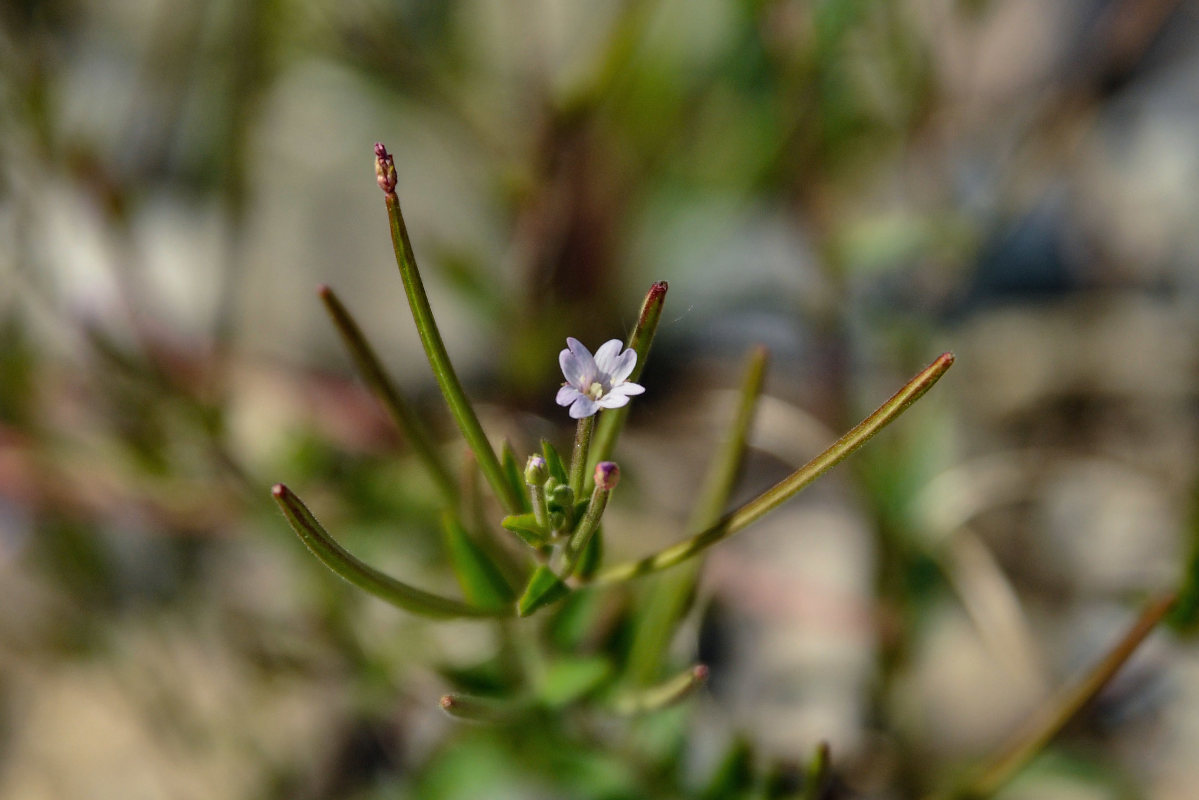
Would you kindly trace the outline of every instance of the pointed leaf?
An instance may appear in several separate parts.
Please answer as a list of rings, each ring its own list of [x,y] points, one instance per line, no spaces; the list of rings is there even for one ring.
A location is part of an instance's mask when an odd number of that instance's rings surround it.
[[[298,497],[282,484],[277,484],[273,489],[273,496],[293,529],[313,554],[328,567],[344,579],[394,605],[424,616],[445,618],[469,617],[511,616],[512,608],[496,609],[482,608],[411,587],[367,565],[340,546],[324,529]]]
[[[540,565],[533,573],[525,590],[518,603],[517,611],[519,616],[528,616],[536,610],[565,596],[570,592],[569,587],[559,579],[557,575],[546,565]]]
[[[501,521],[502,527],[516,534],[527,544],[535,548],[539,548],[547,541],[548,533],[541,528],[534,513],[505,516]]]
[[[515,590],[510,586],[502,573],[486,554],[470,537],[466,530],[452,515],[446,514],[443,518],[443,535],[450,561],[467,601],[480,607],[497,608],[509,605],[516,599]]]
[[[501,465],[505,479],[518,499],[520,512],[528,512],[532,510],[521,468],[517,461],[516,456],[509,442],[505,440],[502,445],[501,454]]]
[[[554,478],[558,483],[564,485],[568,483],[568,477],[565,465],[556,449],[547,439],[541,439],[541,445],[542,453],[546,461],[550,476]]]

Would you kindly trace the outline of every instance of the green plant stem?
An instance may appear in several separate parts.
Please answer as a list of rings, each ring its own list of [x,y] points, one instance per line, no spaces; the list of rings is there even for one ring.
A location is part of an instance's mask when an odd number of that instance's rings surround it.
[[[1045,703],[1042,712],[1033,716],[1011,739],[992,760],[959,787],[941,796],[955,800],[978,800],[991,796],[1013,777],[1062,730],[1095,695],[1106,685],[1175,604],[1178,595],[1170,593],[1156,598],[1145,608],[1131,627],[1102,660],[1075,682],[1063,688],[1056,696]]]
[[[934,385],[953,363],[953,355],[945,352],[878,409],[822,453],[778,483],[695,536],[641,560],[618,565],[602,572],[594,579],[594,583],[609,583],[623,581],[674,566],[740,531],[806,487],[859,448],[901,414]]]
[[[596,414],[578,420],[571,461],[568,484],[575,497],[580,498],[582,494],[588,459],[588,454],[593,433],[596,426]]]
[[[323,285],[318,289],[318,294],[354,363],[358,373],[392,418],[411,448],[425,465],[449,504],[457,504],[459,489],[450,470],[426,432],[427,426],[417,415],[411,404],[385,372],[375,353],[351,314],[330,287]]]
[[[543,486],[539,484],[526,484],[528,490],[532,512],[537,523],[545,533],[546,537],[550,535],[550,526],[546,496],[545,491]]]
[[[503,470],[495,453],[453,368],[435,321],[417,266],[400,206],[398,195],[393,191],[385,192],[386,203],[394,252],[412,314],[423,346],[437,382],[459,428],[474,453],[480,468],[506,513],[513,514],[520,513],[522,504],[511,485],[505,478]]]
[[[628,345],[637,355],[637,360],[628,380],[636,383],[644,369],[648,355],[660,318],[668,286],[665,281],[658,281],[651,286],[642,305],[637,324],[630,336]],[[584,474],[586,479],[599,461],[610,460],[615,445],[630,410],[630,405],[619,408],[606,410],[602,415]]]
[[[589,541],[598,529],[611,492],[611,489],[602,489],[597,486],[593,490],[586,512],[563,549],[563,566],[559,574],[560,578],[564,580],[572,574]]]
[[[514,616],[514,608],[482,608],[411,587],[367,565],[340,546],[319,523],[300,499],[283,484],[277,484],[272,491],[273,496],[293,529],[312,553],[331,570],[349,582],[396,606],[424,616],[442,618],[469,617],[501,617]]]

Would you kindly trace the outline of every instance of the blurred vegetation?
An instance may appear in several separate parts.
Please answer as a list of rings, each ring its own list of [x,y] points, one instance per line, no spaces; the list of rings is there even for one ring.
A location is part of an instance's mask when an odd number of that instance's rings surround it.
[[[1057,686],[1108,650],[1148,595],[1182,586],[1174,635],[1155,639],[1002,797],[1191,798],[1196,780],[1196,542],[1196,257],[1199,20],[1189,5],[1167,0],[865,3],[860,0],[612,0],[598,3],[446,1],[103,3],[15,1],[0,7],[0,724],[0,797],[794,797],[924,797],[994,749]],[[683,633],[657,645],[673,668],[709,664],[711,691],[672,710],[627,721],[532,712],[507,725],[460,724],[441,715],[435,699],[450,688],[493,694],[526,633],[466,621],[434,626],[381,605],[327,574],[289,534],[266,490],[286,478],[355,555],[424,586],[451,585],[436,486],[354,376],[313,291],[319,281],[336,286],[463,475],[474,474],[423,365],[394,270],[370,159],[376,139],[395,150],[405,214],[450,348],[493,439],[526,454],[545,436],[565,451],[572,435],[552,400],[563,337],[595,342],[627,334],[647,285],[669,279],[672,295],[620,457],[625,474],[607,547],[632,558],[674,539],[723,428],[742,353],[762,341],[773,364],[736,500],[772,483],[857,421],[939,351],[957,351],[955,373],[902,422],[833,474],[783,522],[708,564],[678,615]],[[575,594],[544,631],[552,648],[617,657],[644,651],[658,584],[646,581],[610,595]],[[561,704],[591,691],[596,662],[562,657]],[[831,741],[831,775],[803,780],[820,739]]]

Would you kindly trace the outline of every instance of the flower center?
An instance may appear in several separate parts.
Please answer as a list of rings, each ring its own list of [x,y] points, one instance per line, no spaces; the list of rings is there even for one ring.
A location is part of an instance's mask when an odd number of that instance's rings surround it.
[[[587,388],[586,395],[593,400],[599,400],[604,394],[604,389],[602,384],[598,381],[593,383]]]

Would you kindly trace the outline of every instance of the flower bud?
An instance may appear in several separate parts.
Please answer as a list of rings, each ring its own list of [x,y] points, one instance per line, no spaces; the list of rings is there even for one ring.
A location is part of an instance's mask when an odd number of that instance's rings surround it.
[[[567,509],[573,508],[575,498],[574,493],[569,486],[560,484],[553,489],[549,494],[550,503],[556,506]]]
[[[532,486],[542,486],[548,478],[548,468],[546,460],[542,456],[534,454],[530,456],[527,462],[524,474],[525,484]]]
[[[595,469],[594,478],[595,486],[599,489],[605,491],[610,491],[615,488],[619,481],[620,475],[620,470],[616,463],[608,461],[598,462]]]
[[[397,179],[393,156],[388,152],[382,143],[376,143],[374,148],[376,159],[376,174],[379,187],[385,194],[392,194],[395,190]]]

